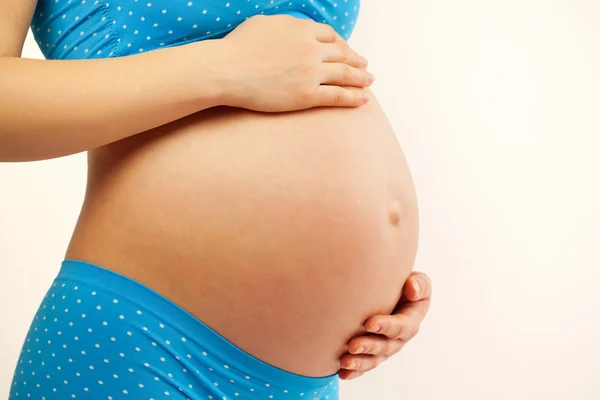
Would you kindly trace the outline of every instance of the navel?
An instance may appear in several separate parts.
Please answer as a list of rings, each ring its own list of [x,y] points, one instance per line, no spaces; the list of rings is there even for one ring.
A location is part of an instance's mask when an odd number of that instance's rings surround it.
[[[388,219],[390,223],[391,224],[395,226],[399,225],[400,221],[401,207],[401,205],[399,201],[394,201],[390,204],[388,212]]]

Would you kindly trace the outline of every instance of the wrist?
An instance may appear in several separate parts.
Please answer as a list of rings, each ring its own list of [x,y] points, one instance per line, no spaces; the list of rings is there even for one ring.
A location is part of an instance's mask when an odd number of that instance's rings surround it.
[[[187,83],[192,92],[192,99],[204,109],[216,106],[237,106],[236,97],[240,97],[240,75],[234,58],[227,42],[222,39],[213,39],[192,43],[186,46],[187,53],[182,57],[183,61],[191,70],[192,82]]]

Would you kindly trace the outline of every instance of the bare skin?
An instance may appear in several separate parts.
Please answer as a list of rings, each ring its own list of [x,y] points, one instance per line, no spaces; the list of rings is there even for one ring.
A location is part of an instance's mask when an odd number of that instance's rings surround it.
[[[323,235],[322,242],[333,247],[321,248],[321,255],[288,252],[279,264],[269,258],[264,259],[290,269],[281,269],[275,272],[280,273],[270,286],[254,287],[254,293],[251,285],[243,285],[246,295],[239,295],[240,291],[230,289],[230,302],[235,291],[238,295],[238,302],[246,307],[246,314],[240,312],[238,318],[223,319],[224,310],[231,311],[227,307],[227,297],[221,297],[221,316],[206,311],[206,305],[198,305],[203,299],[205,304],[214,301],[214,297],[197,295],[198,286],[182,293],[186,285],[176,274],[166,274],[151,263],[162,259],[177,263],[190,251],[180,246],[201,243],[184,237],[174,243],[164,243],[164,236],[145,243],[143,248],[136,248],[136,241],[127,242],[128,237],[122,236],[123,241],[115,246],[114,240],[124,233],[119,229],[110,230],[111,223],[122,228],[133,222],[127,208],[111,208],[120,201],[109,196],[111,186],[117,187],[131,178],[136,178],[135,171],[129,170],[130,164],[145,159],[151,164],[160,158],[148,157],[147,149],[157,148],[151,143],[166,143],[166,147],[183,148],[190,145],[194,147],[195,139],[177,139],[192,135],[191,130],[196,128],[198,137],[207,132],[200,127],[218,128],[219,120],[210,111],[197,113],[215,106],[224,105],[266,112],[300,110],[320,106],[358,107],[374,97],[363,89],[372,83],[373,77],[365,71],[366,63],[364,59],[351,50],[331,28],[321,24],[297,21],[290,17],[251,18],[220,44],[209,41],[119,59],[103,60],[52,61],[24,60],[19,57],[31,15],[35,6],[35,0],[18,1],[12,0],[0,0],[0,75],[11,79],[0,79],[0,116],[4,123],[0,131],[0,161],[21,161],[45,159],[98,148],[90,153],[90,181],[84,209],[67,255],[91,261],[95,258],[100,265],[103,258],[107,267],[138,278],[157,290],[167,294],[172,290],[172,298],[181,300],[181,304],[196,310],[196,315],[202,319],[213,319],[214,326],[220,326],[223,332],[227,331],[233,338],[239,337],[238,342],[257,353],[262,353],[275,364],[309,375],[318,375],[339,369],[341,357],[342,368],[351,359],[357,361],[353,369],[341,370],[340,375],[343,379],[350,378],[376,366],[382,360],[400,349],[400,343],[410,339],[409,335],[397,335],[392,332],[401,328],[406,332],[418,325],[426,313],[425,297],[412,297],[413,303],[407,303],[411,285],[418,280],[410,278],[406,281],[404,299],[397,303],[402,285],[409,274],[416,249],[416,205],[411,181],[397,143],[390,141],[389,129],[376,103],[370,110],[373,115],[354,117],[347,127],[362,125],[370,119],[375,122],[369,127],[384,133],[375,134],[374,143],[379,139],[388,140],[379,150],[389,147],[388,156],[393,163],[387,166],[393,170],[392,175],[380,175],[388,178],[388,193],[379,192],[376,196],[361,197],[361,190],[368,181],[367,175],[360,175],[361,169],[352,170],[359,174],[359,179],[353,182],[341,182],[337,187],[356,197],[330,197],[331,203],[320,203],[326,212],[312,215],[315,220],[303,226],[313,229]],[[337,303],[335,297],[329,301],[321,297],[332,311],[339,311],[327,319],[328,313],[321,314],[321,325],[328,327],[326,336],[310,323],[315,313],[303,316],[306,306],[306,302],[284,302],[278,315],[276,306],[271,314],[276,317],[283,316],[289,321],[295,321],[297,328],[307,324],[310,328],[299,330],[298,335],[286,334],[285,329],[292,330],[293,326],[287,326],[284,330],[276,324],[266,334],[283,341],[307,343],[314,357],[308,357],[308,361],[316,363],[312,370],[297,366],[304,361],[301,356],[294,358],[294,352],[284,355],[271,349],[262,349],[257,344],[259,328],[256,324],[256,317],[251,323],[252,307],[261,308],[266,304],[273,305],[272,298],[260,297],[260,289],[276,287],[292,277],[305,279],[305,283],[314,283],[315,273],[325,279],[332,272],[351,272],[345,278],[350,278],[350,285],[331,284],[322,288],[328,294],[353,293],[363,295],[356,284],[361,280],[352,276],[372,264],[376,273],[372,278],[384,283],[373,286],[365,285],[361,288],[376,294],[361,302],[359,296],[351,296],[355,302]],[[288,124],[296,129],[313,127],[312,131],[317,131],[316,126],[327,132],[334,131],[337,124],[334,117],[320,117],[322,109],[307,113],[299,113],[288,120],[305,121],[299,124]],[[193,281],[206,277],[206,269],[199,273],[197,269],[198,262],[192,258],[178,270]],[[257,132],[265,134],[278,134],[281,128],[264,130],[271,124],[260,122],[257,117],[252,129],[243,131],[251,136]],[[403,252],[397,251],[393,245],[381,252],[382,242],[367,240],[370,236],[379,234],[388,235],[386,240],[390,242],[397,240]],[[312,179],[303,183],[305,187],[319,190],[328,189],[316,174],[307,176]],[[139,200],[136,194],[153,194],[149,192],[139,191],[139,182],[133,179],[122,195],[130,195]],[[260,63],[265,61],[261,51],[280,55],[281,64],[264,66]],[[336,162],[322,158],[317,165],[317,172],[332,173],[331,167],[336,167]],[[329,240],[327,234],[344,233],[348,227],[356,229],[355,234],[343,237],[337,242]],[[167,156],[162,159],[170,166],[177,165],[181,158],[172,151],[166,151]],[[378,335],[358,336],[364,334],[375,319],[382,327]],[[286,37],[279,37],[274,43],[255,39],[268,39],[273,30],[289,33]],[[337,161],[347,162],[352,153],[343,154],[351,149],[346,148],[337,153]],[[186,233],[184,220],[173,220],[171,227]],[[362,253],[348,243],[359,239],[365,228],[369,233],[361,238],[367,242],[358,241]],[[239,236],[237,241],[223,242],[230,246],[224,250],[231,251],[247,237]],[[304,261],[294,270],[287,261],[290,255],[300,257],[297,262]],[[299,177],[296,170],[291,169],[278,176],[287,179]],[[124,72],[135,69],[143,64],[146,75],[133,75]],[[355,353],[356,342],[365,348],[365,354],[349,356],[347,352]],[[60,99],[44,97],[48,93],[55,93],[59,87],[64,94]],[[185,200],[180,197],[171,195],[171,200],[185,208]],[[169,176],[164,171],[156,170],[153,180]],[[152,94],[157,91],[156,83],[160,84],[161,97],[158,103]],[[231,118],[236,117],[235,109],[220,108]],[[204,279],[200,282],[208,294],[211,289],[209,280]],[[278,118],[279,123],[289,118],[280,114],[271,114],[269,118]],[[343,216],[345,212],[353,217],[349,222],[342,219],[336,220],[336,216]],[[248,269],[234,276],[241,283]],[[132,252],[124,255],[120,249],[128,244]],[[300,226],[292,224],[283,225],[292,232]],[[365,262],[360,268],[355,256],[372,262]],[[161,142],[160,136],[172,136],[176,139]],[[156,252],[161,245],[165,249],[175,248],[175,251]],[[323,264],[324,255],[328,255],[333,263]],[[99,240],[93,244],[86,235],[96,236]],[[212,275],[213,283],[224,282],[216,275]],[[179,121],[179,125],[168,123],[186,116],[192,116]],[[273,74],[275,66],[287,74]],[[84,96],[94,87],[95,97]],[[235,152],[221,152],[220,156],[233,156]],[[362,204],[357,208],[356,204],[347,203],[348,198]],[[230,68],[240,64],[245,65],[245,70]],[[253,274],[261,273],[261,267],[254,266]],[[245,328],[249,328],[250,339],[244,338]],[[298,44],[305,43],[305,46],[287,46],[294,41]],[[293,129],[288,129],[292,137],[288,143],[294,143]],[[293,161],[299,154],[291,154],[287,161]],[[371,168],[378,169],[377,162],[370,161]],[[190,168],[189,164],[179,162],[179,167]],[[112,87],[111,92],[103,92],[101,88]],[[318,145],[320,137],[315,136],[312,141]],[[346,177],[342,175],[337,175],[341,170],[328,177]],[[243,52],[246,57],[243,62],[238,62]],[[148,207],[148,203],[139,203],[135,206]],[[359,322],[370,316],[363,327]],[[104,218],[102,212],[108,212],[111,218]],[[246,265],[252,265],[252,257],[246,260]],[[280,293],[289,296],[284,286]],[[294,66],[295,73],[290,75],[290,66]],[[114,92],[115,88],[124,90],[121,94]],[[37,118],[29,118],[33,109]],[[319,346],[328,348],[325,352],[320,352]],[[321,268],[309,270],[306,265]],[[335,151],[341,150],[335,146],[328,148]],[[290,218],[285,212],[277,215]],[[103,235],[112,236],[104,242]],[[296,29],[285,24],[297,24]],[[202,151],[194,155],[201,159]],[[369,162],[359,166],[369,168]],[[282,46],[280,50],[275,49],[276,44]],[[121,82],[115,82],[120,77],[125,79]],[[96,78],[92,81],[88,80],[90,75]],[[223,143],[227,143],[227,139],[218,139]],[[352,164],[345,164],[347,168],[353,168]],[[285,159],[286,154],[280,155],[280,159]],[[329,145],[335,144],[329,137]],[[338,121],[349,120],[346,116]],[[262,325],[263,338],[266,330]],[[135,139],[124,139],[138,135]],[[311,217],[311,213],[300,216]],[[353,265],[349,270],[345,265]],[[314,337],[322,338],[315,342]],[[216,306],[211,312],[218,311]],[[333,215],[333,221],[327,221]],[[310,257],[316,257],[311,263]],[[381,279],[382,273],[387,279]],[[279,29],[276,24],[283,24]],[[286,145],[286,138],[281,144]],[[322,156],[327,155],[322,149]],[[230,275],[236,270],[229,270]],[[106,81],[112,85],[102,84]],[[143,174],[136,177],[145,178]],[[367,147],[373,144],[366,142]],[[203,258],[197,255],[196,260]],[[270,158],[272,162],[278,158]],[[193,159],[192,164],[198,161]]]
[[[369,316],[390,314],[396,308],[404,283],[412,271],[418,240],[418,213],[412,180],[398,141],[374,95],[366,105],[356,109],[320,108],[288,113],[268,114],[229,108],[211,109],[126,140],[90,152],[88,192],[67,256],[109,268],[139,281],[171,299],[238,346],[270,364],[295,373],[310,376],[322,376],[338,372],[350,338],[366,333],[363,324]]]

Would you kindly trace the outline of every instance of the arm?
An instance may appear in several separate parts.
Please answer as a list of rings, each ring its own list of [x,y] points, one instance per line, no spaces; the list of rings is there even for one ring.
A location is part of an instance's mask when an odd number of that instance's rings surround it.
[[[36,0],[0,0],[0,161],[29,161],[68,155],[110,143],[183,117],[191,113],[217,105],[220,99],[218,70],[210,62],[215,46],[215,41],[201,42],[179,48],[170,48],[122,58],[66,61],[50,61],[19,58],[30,20],[36,4]]]
[[[120,58],[60,61],[23,59],[19,57],[35,5],[36,0],[0,0],[0,161],[29,161],[64,156],[104,145],[173,121],[200,110],[219,105],[227,105],[265,111],[288,111],[322,105],[357,106],[364,104],[361,88],[371,83],[364,68],[365,64],[330,27],[312,22],[297,20],[290,16],[253,18],[240,25],[231,39],[209,40]],[[271,39],[273,30],[284,32],[281,37]]]
[[[0,161],[30,161],[68,155],[107,144],[178,119],[197,111],[218,105],[221,96],[217,71],[209,62],[214,43],[208,41],[180,48],[170,48],[122,58],[66,61],[52,61],[25,59],[14,57],[0,57]]]

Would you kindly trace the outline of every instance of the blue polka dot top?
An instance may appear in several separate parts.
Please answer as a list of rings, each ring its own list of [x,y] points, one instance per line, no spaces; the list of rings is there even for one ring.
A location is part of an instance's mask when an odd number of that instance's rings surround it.
[[[77,59],[119,57],[206,39],[223,37],[246,19],[257,14],[290,14],[300,16],[331,25],[343,37],[348,39],[355,25],[360,6],[360,0],[103,0],[39,0],[31,24],[34,36],[46,59]]]

